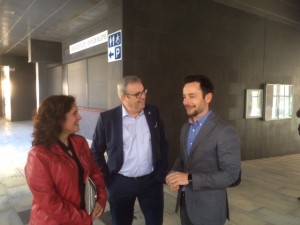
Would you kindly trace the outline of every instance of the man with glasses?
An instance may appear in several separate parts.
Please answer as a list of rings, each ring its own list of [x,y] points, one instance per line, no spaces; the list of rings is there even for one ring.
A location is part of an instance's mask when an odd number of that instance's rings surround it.
[[[163,222],[163,184],[167,171],[167,144],[164,131],[164,127],[157,107],[145,104],[147,91],[144,87],[140,78],[133,76],[126,76],[117,84],[118,95],[122,103],[119,107],[100,113],[93,137],[92,150],[95,159],[103,172],[108,194],[108,198],[113,225],[131,225],[133,221],[134,204],[137,197],[147,225],[161,225]],[[107,154],[107,162],[104,156],[105,151]]]

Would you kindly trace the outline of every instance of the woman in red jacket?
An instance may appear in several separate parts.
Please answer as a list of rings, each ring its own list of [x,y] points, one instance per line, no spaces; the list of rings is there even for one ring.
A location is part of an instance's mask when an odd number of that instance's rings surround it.
[[[32,146],[33,146],[29,152],[27,162],[25,168],[25,173],[28,185],[33,195],[32,207],[30,221],[30,225],[91,225],[93,220],[99,217],[103,214],[106,203],[106,193],[102,173],[95,162],[91,154],[87,141],[81,136],[75,134],[79,129],[79,120],[81,119],[73,96],[58,95],[49,97],[43,101],[33,119],[34,128]],[[85,184],[89,176],[96,185],[97,193],[97,197],[94,209],[89,216],[85,208]]]

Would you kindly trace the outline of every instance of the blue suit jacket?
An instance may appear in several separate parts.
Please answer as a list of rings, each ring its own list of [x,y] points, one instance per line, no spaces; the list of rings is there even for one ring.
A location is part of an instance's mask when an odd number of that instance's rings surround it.
[[[100,113],[93,137],[93,141],[91,150],[96,161],[103,172],[106,184],[109,184],[111,176],[119,172],[123,164],[123,148],[122,117],[122,105],[104,112]],[[167,163],[167,144],[164,130],[164,126],[159,114],[158,108],[147,104],[144,109],[145,116],[150,130],[151,138],[154,173],[157,181],[164,182],[167,171],[168,164]],[[105,160],[104,153],[107,152],[107,161]]]

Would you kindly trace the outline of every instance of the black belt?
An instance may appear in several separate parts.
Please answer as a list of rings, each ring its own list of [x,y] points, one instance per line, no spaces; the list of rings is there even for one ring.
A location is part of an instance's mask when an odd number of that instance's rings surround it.
[[[121,174],[118,173],[118,175],[128,179],[135,180],[140,180],[144,179],[153,175],[153,171],[152,173],[145,175],[137,177],[131,177],[125,176]]]

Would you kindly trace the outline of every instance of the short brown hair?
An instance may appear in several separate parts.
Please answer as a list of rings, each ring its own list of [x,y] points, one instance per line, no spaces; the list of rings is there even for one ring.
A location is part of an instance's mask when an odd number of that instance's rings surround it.
[[[204,75],[200,74],[201,75],[192,75],[185,77],[184,82],[184,84],[195,82],[198,82],[199,84],[200,89],[201,89],[203,94],[203,98],[204,98],[206,94],[211,93],[213,94],[214,92],[214,88],[212,83],[209,78]]]
[[[62,126],[66,119],[66,115],[72,108],[75,103],[75,99],[73,96],[61,95],[54,95],[45,99],[41,104],[38,110],[33,117],[33,126],[34,130],[32,135],[33,137],[32,146],[40,145],[44,145],[48,148],[51,148],[57,141],[59,136],[62,131]]]

